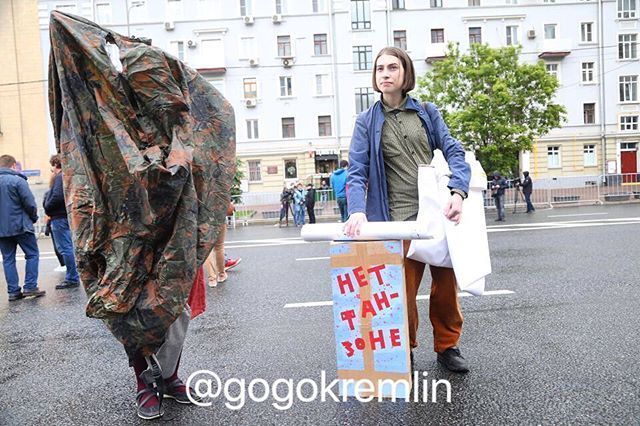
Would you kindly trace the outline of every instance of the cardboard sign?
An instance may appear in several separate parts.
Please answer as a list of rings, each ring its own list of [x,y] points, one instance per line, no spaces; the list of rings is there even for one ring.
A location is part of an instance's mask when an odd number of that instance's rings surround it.
[[[408,332],[408,318],[405,292],[402,241],[372,241],[368,242],[337,242],[331,244],[332,287],[338,378],[345,381],[339,388],[354,397],[358,391],[361,396],[391,397],[393,391],[396,398],[404,398],[409,394],[411,386],[410,351]],[[373,389],[356,388],[356,381],[368,378],[373,384]],[[399,380],[405,380],[407,384],[402,384]]]

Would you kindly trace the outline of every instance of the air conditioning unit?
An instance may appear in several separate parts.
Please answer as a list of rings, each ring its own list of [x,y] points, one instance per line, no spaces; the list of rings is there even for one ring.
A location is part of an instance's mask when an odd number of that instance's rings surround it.
[[[164,23],[164,28],[166,31],[170,31],[174,30],[175,26],[175,23],[172,21],[168,21]]]
[[[527,38],[530,39],[534,39],[536,36],[535,30],[532,29],[527,31]]]
[[[259,59],[257,58],[253,58],[249,59],[249,65],[252,67],[258,66],[259,64]]]
[[[194,48],[197,47],[197,42],[193,40],[188,40],[187,42],[187,46],[190,48]]]
[[[252,16],[246,16],[242,19],[244,19],[244,23],[247,25],[252,25],[254,22],[254,17]]]
[[[257,100],[255,99],[246,99],[245,102],[245,106],[248,108],[252,108],[256,106],[257,104]]]
[[[282,59],[282,64],[284,68],[291,68],[293,64],[293,58],[289,57]]]
[[[272,18],[274,24],[278,24],[282,22],[282,15],[278,14],[274,14]]]

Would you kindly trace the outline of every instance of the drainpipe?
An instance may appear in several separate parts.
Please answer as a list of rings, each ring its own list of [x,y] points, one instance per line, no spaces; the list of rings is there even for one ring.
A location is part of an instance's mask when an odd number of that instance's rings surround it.
[[[386,22],[386,24],[387,46],[391,46],[393,41],[392,40],[391,34],[390,15],[390,7],[389,0],[386,0],[385,8]]]
[[[603,35],[604,31],[603,18],[603,0],[598,0],[598,52],[599,64],[598,81],[599,87],[600,133],[602,156],[602,166],[603,180],[604,180],[607,172],[606,167],[606,117],[604,73],[604,62]]]
[[[328,15],[329,17],[329,30],[331,34],[331,55],[332,75],[333,97],[333,102],[335,122],[335,127],[336,143],[338,155],[338,164],[341,159],[341,147],[340,138],[341,130],[340,109],[338,93],[339,93],[338,79],[336,41],[336,37],[334,25],[334,16],[333,1],[328,1],[329,7]]]
[[[16,27],[16,17],[14,9],[14,1],[11,0],[10,5],[11,10],[12,30],[14,49],[15,68],[16,78],[17,102],[19,118],[20,132],[21,161],[21,165],[23,169],[30,167],[30,163],[27,163],[24,130],[24,120],[22,104],[22,87],[20,70],[19,65],[20,57],[19,59],[17,39],[18,31]]]

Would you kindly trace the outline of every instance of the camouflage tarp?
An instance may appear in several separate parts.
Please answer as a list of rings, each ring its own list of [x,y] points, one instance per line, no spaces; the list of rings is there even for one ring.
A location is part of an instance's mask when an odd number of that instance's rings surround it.
[[[235,125],[232,107],[205,79],[173,57],[136,39],[127,38],[79,17],[52,11],[50,23],[49,101],[57,148],[62,158],[65,194],[81,278],[88,296],[87,315],[104,321],[115,337],[123,343],[129,357],[154,353],[163,342],[166,331],[183,310],[197,271],[212,249],[220,225],[224,222],[235,165]],[[123,70],[119,73],[108,56],[106,45],[108,41],[118,46]]]

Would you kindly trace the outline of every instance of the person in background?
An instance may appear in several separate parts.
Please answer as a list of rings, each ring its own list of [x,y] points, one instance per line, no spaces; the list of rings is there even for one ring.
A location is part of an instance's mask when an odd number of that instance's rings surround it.
[[[54,155],[50,159],[51,170],[52,174],[50,182],[50,188],[44,199],[44,205],[45,213],[50,217],[51,229],[54,239],[54,244],[64,259],[66,268],[65,279],[54,288],[61,289],[75,288],[79,286],[79,275],[76,267],[72,237],[66,211],[62,177],[61,162],[58,155]]]
[[[493,180],[491,184],[491,194],[495,201],[495,204],[498,215],[497,221],[505,221],[505,213],[504,198],[505,190],[507,187],[507,183],[506,179],[502,177],[498,171],[494,171],[493,176]]]
[[[313,183],[308,183],[307,187],[305,199],[305,203],[309,218],[309,223],[312,224],[316,223],[315,212],[314,210],[315,206],[315,202],[316,192],[314,188]]]
[[[522,190],[527,206],[526,213],[532,213],[535,209],[531,201],[532,190],[533,186],[531,178],[528,171],[523,171],[524,178],[521,183]]]
[[[294,203],[294,221],[296,226],[303,226],[305,223],[305,205],[306,191],[305,191],[302,183],[299,181],[293,193]]]
[[[43,297],[47,292],[38,288],[39,250],[33,224],[38,221],[37,208],[34,196],[27,183],[27,178],[16,171],[16,159],[9,155],[1,155],[0,160],[0,250],[2,254],[4,274],[8,289],[8,298],[10,302],[19,300],[26,297]],[[18,245],[24,253],[26,262],[24,290],[19,285],[19,278],[16,266],[16,249]]]
[[[226,235],[227,226],[226,222],[219,226],[219,232],[216,240],[213,249],[204,264],[204,267],[208,276],[208,283],[209,287],[216,287],[218,283],[224,283],[228,278],[228,274],[225,272],[240,264],[241,258],[235,259],[231,259],[226,256],[224,244]],[[227,212],[227,216],[233,215],[234,210],[233,203],[230,202]]]
[[[348,218],[348,210],[346,189],[347,177],[347,169],[349,165],[348,161],[344,160],[340,160],[340,167],[332,173],[330,180],[331,186],[334,192],[341,216],[341,222],[346,222]]]
[[[320,193],[320,201],[323,208],[325,204],[328,200],[328,192],[330,188],[329,187],[326,180],[322,178],[321,182]]]
[[[286,226],[289,226],[288,220],[290,207],[293,200],[293,191],[286,184],[283,186],[283,190],[280,196],[280,200],[281,206],[279,222],[279,227],[282,227],[282,223],[283,219],[286,219]]]

